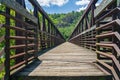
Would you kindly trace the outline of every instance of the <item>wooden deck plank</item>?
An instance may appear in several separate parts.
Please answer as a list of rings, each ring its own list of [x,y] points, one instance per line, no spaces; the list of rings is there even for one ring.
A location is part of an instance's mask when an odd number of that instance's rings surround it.
[[[55,76],[57,77],[58,76],[71,77],[71,76],[76,77],[81,76],[106,76],[106,75],[102,73],[104,72],[81,72],[83,73],[79,72],[51,72],[47,71],[49,72],[45,71],[47,72],[39,72],[39,75],[38,72],[30,72],[32,73],[27,72],[23,72],[18,75],[28,76],[39,76],[40,77],[45,76],[43,77],[47,76],[45,77]],[[26,74],[27,74],[28,75],[26,75]],[[91,74],[92,74],[93,75],[91,75]],[[48,75],[49,75],[50,76],[48,76]]]
[[[66,76],[68,77],[73,76],[77,77],[81,76],[79,77],[86,76],[104,76],[108,75],[106,74],[96,67],[94,62],[96,61],[96,53],[87,49],[84,48],[68,42],[67,42],[65,43],[64,43],[49,51],[38,57],[39,60],[33,63],[29,66],[25,68],[20,72],[19,73],[19,77],[20,75],[23,76],[29,76],[36,77],[34,76],[41,77],[54,77],[52,76],[58,77],[56,76],[62,77]]]

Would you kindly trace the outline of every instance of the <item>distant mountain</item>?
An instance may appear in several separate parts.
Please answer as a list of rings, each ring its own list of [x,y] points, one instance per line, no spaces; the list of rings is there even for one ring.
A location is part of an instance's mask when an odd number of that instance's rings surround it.
[[[69,37],[73,30],[78,21],[82,15],[83,13],[83,11],[79,12],[73,12],[75,11],[65,14],[49,14],[50,17],[55,24],[57,28],[58,26],[58,28],[65,38],[66,39]]]

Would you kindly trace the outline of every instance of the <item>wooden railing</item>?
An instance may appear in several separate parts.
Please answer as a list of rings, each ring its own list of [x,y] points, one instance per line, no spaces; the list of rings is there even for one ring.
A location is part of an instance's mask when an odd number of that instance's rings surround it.
[[[56,46],[64,42],[65,41],[63,37],[53,23],[45,12],[41,7],[36,0],[29,0],[29,1],[32,5],[34,9],[33,12],[29,12],[26,8],[25,1],[23,0],[0,0],[1,5],[0,6],[3,6],[3,10],[0,11],[0,19],[3,19],[3,22],[0,22],[0,29],[2,28],[4,29],[0,32],[4,34],[2,36],[1,34],[0,42],[2,46],[0,46],[1,51],[0,52],[0,61],[3,57],[5,60],[5,75],[4,80],[9,80],[11,75],[20,70],[27,65],[36,59],[38,55],[39,52],[39,54],[41,53],[40,51]],[[0,65],[0,73],[4,68],[4,63],[3,63],[1,64]]]
[[[98,7],[98,9],[102,8],[101,12],[97,15],[95,16],[96,18],[96,26],[97,24],[96,33],[97,31],[96,40],[96,46],[97,60],[98,64],[102,66],[102,68],[103,68],[107,71],[112,74],[114,80],[120,80],[120,15],[119,17],[120,11],[118,3],[117,5],[118,1],[119,0],[112,0],[110,1],[106,1],[106,5],[103,1],[103,4],[101,4],[105,6],[101,7]],[[94,11],[96,12],[99,10]]]
[[[96,26],[93,24],[95,24],[94,15],[94,11],[96,7],[95,5],[97,1],[98,0],[91,0],[91,1],[84,13],[80,20],[76,26],[75,30],[74,30],[69,39],[69,41],[77,44],[84,47],[95,50],[96,46],[95,45],[96,41],[95,34],[96,36],[96,31],[95,30]]]
[[[82,17],[78,23],[69,40],[71,42],[81,46],[85,47],[89,49],[95,50],[97,54],[97,58],[96,62],[100,65],[98,66],[101,70],[111,74],[114,80],[120,80],[120,14],[120,8],[119,10],[120,3],[119,5],[120,1],[118,0],[103,0],[101,4],[96,9],[94,6],[93,10],[91,10],[93,14],[92,15],[88,15],[88,12],[90,12],[91,6],[94,5],[95,5],[96,0],[92,0],[88,7],[84,13]],[[86,15],[91,17],[90,22],[94,21],[93,22],[92,25],[88,24],[89,19],[85,17]]]

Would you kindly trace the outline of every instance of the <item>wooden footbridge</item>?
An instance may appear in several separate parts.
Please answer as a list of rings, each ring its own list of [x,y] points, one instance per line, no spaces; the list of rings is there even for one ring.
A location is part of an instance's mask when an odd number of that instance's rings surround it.
[[[36,0],[28,0],[31,5],[32,5],[34,9],[33,11],[29,11],[26,6],[26,0],[0,0],[1,5],[0,6],[0,80],[120,80],[120,10],[119,8],[120,4],[120,0],[103,0],[99,6],[96,6],[98,0],[91,0],[87,8],[75,27],[75,28],[67,43],[59,31],[43,9],[41,7]]]

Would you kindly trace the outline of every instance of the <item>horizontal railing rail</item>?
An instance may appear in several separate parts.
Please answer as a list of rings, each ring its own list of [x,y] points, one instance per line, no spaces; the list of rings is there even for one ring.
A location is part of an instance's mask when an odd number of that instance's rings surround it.
[[[105,9],[117,0],[103,0],[101,4],[96,8],[94,12],[94,16],[95,18],[99,16],[102,12],[104,12]],[[101,15],[101,17],[102,17],[102,16]]]
[[[65,40],[59,31],[43,9],[41,7],[36,0],[29,0],[29,4],[30,2],[32,7],[33,5],[33,11],[31,12],[28,10],[24,0],[0,0],[1,5],[0,6],[1,7],[3,7],[3,10],[0,10],[0,19],[2,19],[0,23],[3,23],[0,25],[0,29],[2,28],[4,29],[0,30],[3,35],[0,35],[0,71],[3,71],[4,80],[9,80],[13,74],[20,70],[35,60],[41,52],[40,51],[56,46],[64,42]],[[1,61],[2,59],[2,63]],[[5,63],[5,67],[4,65]],[[5,77],[4,75],[5,73]]]
[[[114,28],[112,27],[119,29],[120,29],[120,25],[119,24],[120,20],[118,19],[116,20],[114,20],[109,23],[106,24],[96,28],[97,31],[99,32],[97,36],[96,34],[96,37],[99,43],[96,43],[97,48],[98,47],[96,52],[98,55],[98,59],[100,60],[97,60],[98,63],[106,67],[111,73],[112,74],[113,74],[115,80],[119,80],[120,78],[120,73],[119,75],[120,71],[120,66],[119,68],[120,64],[120,58],[119,60],[120,56],[120,44],[119,46],[120,40],[120,36],[119,32],[115,29],[116,30],[112,30],[109,28]],[[105,60],[100,56],[101,55],[107,58],[110,58],[112,62],[111,62],[108,64],[106,63],[108,62],[104,62],[101,60]],[[106,30],[109,29],[109,30],[103,33],[102,29]],[[105,38],[107,41],[104,41]],[[108,32],[112,31],[111,32],[111,33]],[[110,63],[112,64],[110,65],[109,65]],[[106,50],[109,49],[108,51]],[[104,59],[106,60],[108,59]]]
[[[70,37],[69,40],[70,42],[71,38],[72,38],[82,32],[88,29],[93,26],[94,22],[94,16],[93,18],[94,14],[95,5],[97,1],[98,0],[91,0],[90,3],[84,12],[82,16],[76,25],[75,28]],[[85,28],[84,29],[84,27],[85,27]]]
[[[110,73],[112,76],[114,80],[120,80],[120,19],[119,21],[120,15],[119,3],[120,1],[118,0],[103,0],[100,5],[95,8],[95,5],[96,1],[92,0],[88,7],[87,8],[84,13],[74,30],[69,39],[69,41],[83,47],[96,51],[97,55],[97,59],[96,61],[99,66],[100,69],[106,73]],[[90,16],[91,20],[89,21],[89,18],[88,18],[84,16]],[[91,10],[93,14],[91,15],[88,14]],[[93,22],[91,26],[91,24],[87,24],[89,23],[87,22]],[[91,8],[93,4],[94,8]]]
[[[69,39],[69,41],[77,44],[90,49],[95,50],[96,46],[95,48],[96,37],[95,39],[96,32],[95,30],[96,28],[97,27],[93,24],[95,24],[94,17],[94,11],[96,7],[97,0],[91,0],[83,15],[79,21],[78,22],[74,30]],[[81,44],[78,44],[79,43]]]
[[[96,51],[98,58],[97,60],[98,64],[102,66],[102,67],[113,75],[114,80],[119,80],[120,78],[120,62],[119,64],[120,60],[120,26],[119,22],[120,24],[119,15],[120,11],[118,5],[118,1],[117,0],[113,0],[109,2],[108,0],[108,4],[104,5],[106,6],[96,18],[96,24],[98,25],[96,29],[97,33],[96,38],[97,40],[96,45],[97,49]],[[106,8],[106,11],[109,6],[109,12],[106,13],[105,10]],[[103,25],[103,22],[107,22],[105,23]],[[110,4],[112,3],[113,5]],[[116,2],[117,4],[115,4]],[[111,20],[110,18],[111,16]],[[110,62],[107,62],[108,61]]]

